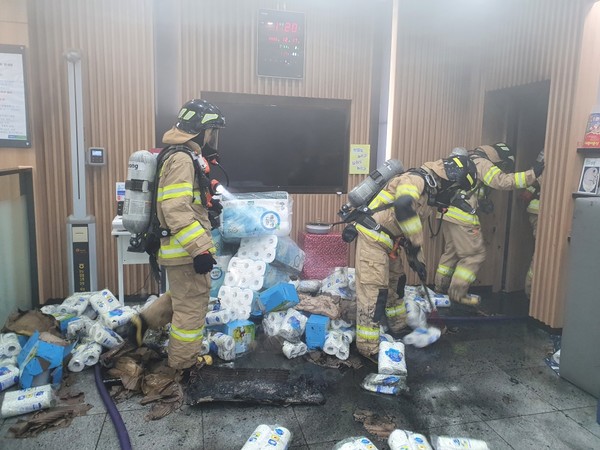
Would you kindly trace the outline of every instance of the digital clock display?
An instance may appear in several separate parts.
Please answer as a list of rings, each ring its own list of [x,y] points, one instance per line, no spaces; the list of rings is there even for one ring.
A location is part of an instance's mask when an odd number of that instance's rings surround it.
[[[302,79],[304,75],[304,13],[260,9],[258,16],[258,31],[257,72],[259,76],[265,76]]]

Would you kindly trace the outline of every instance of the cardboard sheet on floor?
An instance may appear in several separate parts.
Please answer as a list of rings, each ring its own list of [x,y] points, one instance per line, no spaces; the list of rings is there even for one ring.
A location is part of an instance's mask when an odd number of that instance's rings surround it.
[[[38,310],[31,310],[29,311],[20,311],[11,315],[8,319],[4,327],[4,331],[8,331],[27,336],[31,336],[37,331],[41,333],[44,332],[48,332],[58,337],[62,337],[59,329],[59,325],[55,318],[49,315],[44,314]]]
[[[380,415],[369,410],[361,409],[356,409],[353,414],[354,420],[362,423],[367,431],[383,440],[387,440],[389,436],[397,427],[392,417],[385,415]]]
[[[206,366],[199,369],[193,369],[188,382],[184,389],[187,403],[193,405],[211,402],[240,402],[262,404],[291,405],[296,404],[323,404],[325,399],[320,386],[311,379],[303,376],[293,376],[289,370],[277,369],[258,369],[240,368],[234,369]]]
[[[300,302],[294,308],[298,310],[321,315],[328,317],[331,319],[336,319],[340,318],[341,311],[340,310],[340,296],[323,295],[313,296],[309,294],[300,293],[299,295]]]

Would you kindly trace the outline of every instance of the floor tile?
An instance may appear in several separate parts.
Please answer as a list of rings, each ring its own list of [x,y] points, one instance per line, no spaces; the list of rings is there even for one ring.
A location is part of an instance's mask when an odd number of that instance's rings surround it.
[[[589,431],[596,436],[600,437],[600,425],[597,421],[597,408],[595,405],[594,407],[580,408],[564,411],[563,411],[565,415]]]
[[[543,400],[532,390],[523,384],[515,380],[504,371],[499,369],[482,374],[466,376],[458,378],[453,381],[448,381],[448,385],[452,391],[459,398],[461,403],[468,405],[482,420],[486,420],[546,412],[556,410],[553,406]]]
[[[566,380],[560,377],[548,366],[543,367],[520,369],[505,369],[505,372],[509,374],[512,378],[522,383],[540,396],[544,400],[559,410],[562,410],[596,405],[597,401],[594,397],[575,386]]]
[[[453,393],[443,381],[428,380],[421,383],[408,383],[410,390],[408,394],[399,396],[395,399],[393,397],[384,405],[386,413],[394,417],[397,428],[406,429],[411,431],[433,427],[479,421],[479,416],[475,414],[468,403],[463,401]]]
[[[566,420],[566,415],[560,411],[488,421],[488,425],[515,449],[524,450],[528,449],[537,450],[544,448],[556,450],[594,450],[600,448],[600,437],[596,436],[572,420]]]
[[[474,422],[463,424],[453,425],[435,428],[431,428],[426,432],[424,433],[429,440],[431,444],[433,444],[433,440],[432,436],[436,435],[439,436],[462,437],[481,440],[485,441],[488,445],[490,449],[511,449],[512,447],[503,439],[488,425],[484,422]]]
[[[419,349],[411,346],[406,346],[406,357],[409,380],[414,379],[421,381],[430,380],[453,379],[460,376],[485,372],[497,369],[488,351],[481,347],[481,340],[473,341],[454,341],[443,338],[429,347]]]
[[[341,440],[348,437],[365,435],[370,439],[377,443],[376,438],[367,433],[362,423],[355,421],[353,414],[358,409],[364,409],[379,414],[387,414],[386,405],[397,402],[397,396],[386,396],[369,392],[360,387],[360,383],[369,372],[369,367],[364,367],[358,370],[349,370],[345,372],[343,378],[336,384],[330,386],[326,392],[326,401],[325,405],[309,406],[292,406],[295,412],[307,442],[311,448],[314,443],[318,443]]]
[[[95,415],[76,417],[69,427],[50,429],[41,433],[36,437],[21,439],[15,439],[6,437],[9,429],[12,424],[6,422],[0,431],[0,448],[14,450],[28,450],[38,448],[48,450],[70,450],[95,449],[104,422],[105,416],[97,414]]]
[[[144,410],[137,410],[121,411],[120,413],[128,432],[132,448],[137,449],[179,449],[200,450],[207,447],[203,447],[202,416],[201,409],[185,407],[181,410],[156,421],[146,421],[144,417],[146,413]],[[117,434],[113,424],[108,415],[97,446],[97,450],[118,449],[119,445]]]
[[[202,410],[204,429],[204,449],[239,450],[260,424],[284,426],[292,433],[291,445],[298,446],[307,445],[299,423],[292,407],[276,406],[253,406],[237,403],[220,403],[202,405]]]

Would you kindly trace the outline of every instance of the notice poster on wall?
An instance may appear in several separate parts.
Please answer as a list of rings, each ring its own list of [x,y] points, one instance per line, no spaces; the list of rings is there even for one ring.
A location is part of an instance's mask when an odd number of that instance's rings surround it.
[[[369,174],[370,154],[370,145],[366,144],[352,144],[350,147],[349,170],[349,174]]]
[[[585,158],[580,180],[578,191],[579,194],[598,195],[599,191],[600,175],[600,158]]]
[[[0,45],[0,147],[30,147],[29,131],[27,110],[26,93],[24,50],[24,46]]]

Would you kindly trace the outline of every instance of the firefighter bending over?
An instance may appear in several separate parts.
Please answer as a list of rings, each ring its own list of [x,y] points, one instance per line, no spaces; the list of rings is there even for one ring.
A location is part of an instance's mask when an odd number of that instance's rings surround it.
[[[435,277],[435,288],[437,292],[448,293],[450,300],[473,306],[477,306],[478,298],[466,296],[470,286],[475,280],[480,267],[485,260],[486,252],[477,210],[487,213],[493,212],[493,205],[487,197],[490,189],[507,190],[521,189],[532,185],[543,172],[544,161],[537,161],[532,168],[526,171],[513,173],[515,157],[513,150],[503,143],[499,143],[492,145],[483,145],[467,153],[476,166],[478,182],[475,188],[465,193],[466,199],[472,205],[474,213],[470,213],[452,206],[441,216],[444,242],[444,251],[440,258]],[[460,148],[454,150],[455,154]]]
[[[367,357],[378,353],[379,347],[381,314],[375,312],[384,309],[388,326],[392,332],[400,332],[406,325],[406,310],[403,297],[406,278],[398,253],[400,240],[405,239],[409,241],[408,251],[413,253],[411,268],[424,279],[427,273],[422,252],[423,237],[421,218],[428,213],[428,205],[434,206],[447,205],[458,190],[471,190],[477,182],[475,167],[468,157],[458,156],[424,164],[418,169],[413,169],[396,176],[389,181],[369,206],[369,210],[377,210],[372,217],[379,226],[374,230],[357,223],[356,266],[357,312],[357,347],[360,353]],[[384,210],[385,205],[394,205]]]

